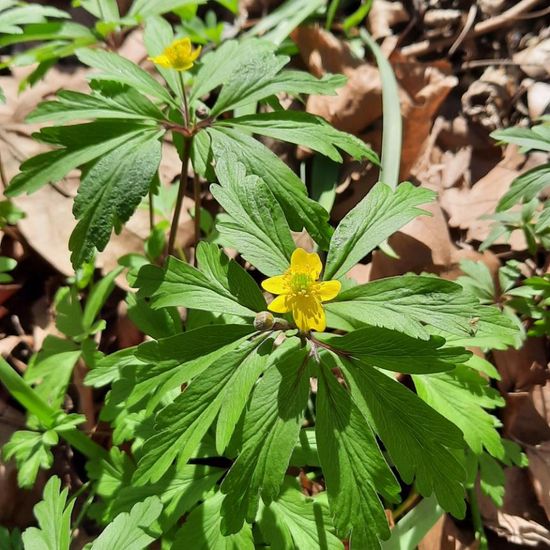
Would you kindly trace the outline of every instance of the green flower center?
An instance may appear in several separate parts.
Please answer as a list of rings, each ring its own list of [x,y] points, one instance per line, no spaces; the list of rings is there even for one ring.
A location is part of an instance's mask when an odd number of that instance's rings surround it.
[[[309,275],[302,273],[295,273],[291,278],[290,284],[292,292],[295,296],[299,296],[308,297],[309,293],[310,293],[313,281]]]

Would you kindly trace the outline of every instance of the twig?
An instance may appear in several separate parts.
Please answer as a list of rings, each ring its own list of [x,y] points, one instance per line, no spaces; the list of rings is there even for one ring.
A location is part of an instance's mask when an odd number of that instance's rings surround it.
[[[474,25],[477,14],[477,6],[474,2],[470,7],[464,26],[454,43],[450,46],[448,53],[449,56],[452,56],[466,38],[472,27]]]
[[[190,150],[192,139],[184,139],[182,162],[182,170],[180,175],[178,193],[175,208],[171,225],[167,251],[168,255],[172,255],[173,251],[179,223],[180,215],[187,185]]]
[[[524,17],[523,12],[527,11],[542,1],[540,0],[522,0],[509,9],[500,14],[477,23],[464,38],[479,36],[493,31],[505,26],[512,24],[516,19]],[[448,45],[456,41],[460,35],[460,32],[458,35],[437,41],[433,42],[426,40],[406,46],[401,49],[401,53],[406,56],[420,56]]]
[[[73,379],[79,398],[80,411],[84,414],[85,418],[84,429],[89,432],[91,432],[95,425],[95,414],[92,389],[84,384],[84,380],[88,370],[82,359],[79,359],[74,370]]]

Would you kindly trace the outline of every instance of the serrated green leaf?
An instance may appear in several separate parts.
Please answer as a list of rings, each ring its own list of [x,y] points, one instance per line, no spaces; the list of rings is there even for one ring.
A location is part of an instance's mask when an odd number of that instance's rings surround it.
[[[112,523],[106,528],[92,544],[91,550],[126,550],[129,548],[140,550],[146,548],[155,540],[160,536],[160,533],[153,534],[149,528],[154,521],[158,518],[162,511],[162,505],[158,497],[154,496],[148,498],[142,502],[134,505],[129,513],[122,513],[116,517]]]
[[[261,342],[257,339],[242,345],[218,360],[191,383],[188,388],[169,405],[158,413],[155,420],[155,433],[144,445],[144,454],[139,463],[134,480],[138,485],[150,480],[154,482],[161,478],[177,456],[179,466],[186,463],[192,454],[198,447],[202,438],[212,423],[229,394],[241,388],[235,396],[244,405],[248,396],[244,394],[246,390],[250,391],[253,384],[265,365],[258,360],[258,348]],[[236,403],[230,403],[234,408],[233,414],[239,413]]]
[[[170,306],[182,306],[195,309],[231,314],[243,317],[253,317],[257,311],[265,309],[265,302],[256,284],[247,272],[233,260],[229,260],[225,254],[215,245],[202,244],[202,249],[206,250],[213,245],[220,256],[215,278],[212,271],[207,269],[205,273],[173,257],[169,257],[165,270],[152,265],[148,265],[141,268],[136,283],[140,288],[139,295],[152,297],[151,303],[154,308]]]
[[[377,183],[360,203],[347,213],[336,229],[331,239],[324,276],[325,280],[337,279],[343,277],[349,270],[355,264],[396,231],[418,216],[427,214],[417,206],[430,202],[434,197],[434,193],[427,189],[415,186],[405,181],[394,190],[382,183]]]
[[[501,142],[510,143],[518,145],[525,151],[529,151],[533,149],[550,152],[550,127],[545,125],[538,125],[531,128],[513,127],[495,131],[490,134],[492,138]]]
[[[130,510],[132,506],[148,497],[155,495],[159,497],[163,506],[163,511],[158,520],[163,532],[167,531],[178,522],[182,515],[190,511],[197,502],[204,498],[206,494],[214,488],[217,482],[224,472],[224,469],[201,465],[190,464],[185,466],[179,471],[169,470],[163,478],[155,483],[142,486],[134,486],[128,478],[125,485],[117,490],[109,506],[109,516]]]
[[[113,229],[119,229],[129,219],[150,188],[151,183],[158,169],[161,157],[161,145],[156,130],[154,134],[138,136],[113,150],[101,158],[83,178],[73,205],[73,213],[79,221],[70,237],[71,262],[75,268],[92,258],[95,249],[102,251],[108,243]]]
[[[502,507],[504,498],[506,478],[502,467],[495,458],[484,452],[478,457],[479,471],[479,480],[481,491],[491,499],[497,507]]]
[[[79,5],[100,20],[108,22],[115,22],[119,20],[120,16],[116,0],[79,0]]]
[[[229,219],[218,221],[217,227],[223,239],[228,246],[236,248],[244,258],[266,275],[274,275],[282,273],[288,268],[295,245],[281,207],[264,181],[253,175],[246,176],[245,166],[230,156],[217,162],[215,171],[220,184],[210,186],[212,194],[229,215]]]
[[[485,379],[476,372],[466,367],[457,367],[455,371],[428,376],[414,375],[413,379],[419,396],[429,405],[460,428],[466,442],[475,454],[480,455],[484,447],[494,458],[503,458],[504,450],[500,436],[496,429],[498,420],[485,410],[503,406],[504,402],[496,390],[490,387]]]
[[[438,500],[445,510],[452,512],[457,517],[463,517],[465,512],[464,491],[462,484],[464,480],[464,469],[453,453],[453,449],[463,449],[464,443],[460,430],[424,402],[402,384],[372,368],[367,367],[359,362],[342,359],[341,366],[349,385],[352,398],[382,440],[402,478],[409,485],[415,482],[415,486],[419,493],[426,497],[435,492]]]
[[[80,49],[76,51],[77,58],[83,63],[88,66],[101,71],[100,73],[92,73],[88,78],[96,80],[106,80],[118,82],[125,84],[140,92],[170,104],[174,104],[174,100],[168,91],[148,73],[131,61],[116,54],[109,52],[96,49]]]
[[[24,4],[20,2],[8,2],[0,5],[0,34],[22,34],[24,31],[21,25],[46,22],[48,17],[57,18],[70,18],[68,13],[53,7],[36,4]]]
[[[319,455],[326,484],[330,508],[336,528],[342,537],[351,533],[352,547],[375,549],[380,547],[379,539],[387,539],[390,533],[383,507],[378,496],[378,492],[391,501],[398,500],[399,486],[383,457],[370,427],[346,390],[339,384],[331,371],[337,366],[332,356],[322,353],[318,381],[316,431]]]
[[[35,432],[20,430],[13,433],[9,441],[2,447],[3,455],[6,461],[14,457],[17,467],[17,482],[20,488],[31,488],[35,482],[39,469],[50,469],[53,463],[53,455],[50,450],[52,443],[39,432]]]
[[[175,536],[174,547],[187,547],[196,550],[254,550],[255,546],[251,526],[246,523],[238,533],[227,536],[222,535],[220,527],[221,520],[220,509],[224,498],[219,492],[206,500],[191,513],[182,527]]]
[[[550,164],[543,164],[521,174],[512,182],[510,188],[500,200],[496,208],[496,212],[502,212],[511,208],[515,205],[522,202],[527,203],[541,193],[550,183]]]
[[[444,338],[431,336],[429,340],[420,340],[392,330],[378,327],[365,327],[341,336],[320,334],[316,337],[332,349],[339,350],[352,357],[360,359],[365,364],[393,371],[411,373],[430,373],[444,371],[453,369],[455,365],[463,363],[472,354],[463,348],[451,347],[443,347],[445,343]]]
[[[106,82],[102,82],[101,88],[89,94],[65,90],[58,92],[56,101],[48,101],[40,103],[36,109],[25,119],[30,123],[50,121],[58,124],[76,120],[91,119],[160,120],[164,118],[162,112],[149,100],[144,96],[130,87]],[[96,84],[94,88],[100,88]]]
[[[80,348],[71,341],[58,338],[49,334],[44,341],[42,347],[38,353],[32,357],[24,376],[25,380],[31,384],[36,384],[34,389],[39,396],[54,409],[60,408],[64,400],[66,391],[70,381],[74,367],[82,353]]]
[[[12,179],[5,193],[10,197],[33,192],[49,182],[57,182],[67,175],[70,171],[91,161],[143,134],[145,127],[134,124],[126,124],[119,122],[115,124],[109,121],[103,121],[99,123],[91,123],[64,127],[47,128],[34,135],[36,139],[57,145],[65,145],[64,149],[58,149],[34,156],[22,163],[20,167],[21,172]]]
[[[141,20],[155,15],[160,15],[188,5],[199,5],[205,3],[207,0],[135,0],[130,9],[128,15],[131,16],[138,16]]]
[[[151,308],[149,301],[144,298],[139,297],[133,293],[128,293],[126,300],[128,317],[138,329],[148,336],[157,339],[164,338],[177,334],[181,329],[181,320],[176,307],[156,309]]]
[[[297,441],[304,412],[309,394],[309,375],[307,366],[308,352],[305,347],[300,347],[299,339],[293,339],[284,344],[271,356],[272,365],[256,386],[244,418],[243,437],[244,445],[236,460],[221,485],[221,491],[227,495],[222,506],[222,531],[226,534],[240,531],[245,520],[250,523],[255,519],[260,498],[267,504],[277,497],[287,469],[292,451]]]
[[[322,498],[327,493],[323,493],[315,498],[309,498],[303,494],[296,480],[287,477],[280,495],[268,506],[262,506],[258,523],[264,537],[271,545],[271,549],[317,550],[321,548],[328,550],[343,550],[344,545],[333,533],[333,528],[326,499]]]
[[[34,514],[38,521],[40,528],[31,527],[25,530],[22,536],[25,550],[69,550],[71,535],[71,514],[75,501],[71,500],[67,505],[68,489],[63,489],[60,494],[61,483],[58,477],[52,476],[44,488],[43,499],[34,508]]]
[[[314,240],[324,249],[328,248],[329,241],[332,230],[328,223],[328,213],[323,207],[308,197],[305,186],[292,170],[273,153],[253,138],[234,129],[228,128],[209,128],[207,132],[211,139],[212,150],[215,161],[233,156],[243,163],[250,174],[261,174],[262,178],[281,206],[291,229],[298,232],[305,227]]]
[[[222,121],[214,126],[231,126],[245,132],[264,135],[280,140],[308,147],[325,155],[335,161],[342,162],[342,157],[338,149],[342,149],[356,159],[368,159],[372,162],[378,163],[378,156],[364,142],[352,135],[337,130],[320,117],[307,113],[295,111],[280,111],[268,113],[260,113]]]
[[[477,322],[488,312],[488,308],[479,305],[479,301],[472,295],[465,293],[459,284],[438,278],[412,275],[406,275],[377,280],[345,290],[338,295],[335,300],[325,306],[327,310],[345,318],[376,326],[397,330],[410,336],[425,339],[429,338],[429,327],[436,327],[442,331],[461,336],[474,336]]]

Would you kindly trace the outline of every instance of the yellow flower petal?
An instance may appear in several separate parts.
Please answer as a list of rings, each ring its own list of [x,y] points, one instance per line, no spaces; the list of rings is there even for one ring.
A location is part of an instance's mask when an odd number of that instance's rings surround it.
[[[149,57],[148,59],[154,63],[159,65],[165,68],[170,68],[171,66],[169,58],[165,55],[164,54],[160,54],[160,55],[153,57]]]
[[[268,309],[276,313],[286,313],[291,310],[291,306],[290,302],[289,297],[285,295],[282,295],[277,297],[268,305]]]
[[[297,248],[293,253],[291,259],[291,270],[295,272],[305,273],[309,274],[313,281],[319,278],[322,268],[322,264],[319,256],[315,253],[307,253],[303,248]]]
[[[176,40],[166,47],[161,55],[148,58],[155,63],[163,67],[183,71],[190,69],[200,54],[201,50],[200,46],[194,51],[189,37],[181,38]]]
[[[302,297],[292,299],[292,313],[296,325],[302,332],[306,332],[310,330],[315,330],[321,332],[325,330],[326,326],[326,319],[324,310],[319,300],[318,300],[310,296],[306,298]]]
[[[317,290],[318,295],[321,301],[323,302],[331,300],[337,296],[341,289],[341,283],[335,279],[330,281],[322,282],[318,283]]]
[[[288,282],[288,278],[284,275],[280,275],[269,278],[265,280],[261,283],[263,289],[273,294],[287,294],[291,291]]]

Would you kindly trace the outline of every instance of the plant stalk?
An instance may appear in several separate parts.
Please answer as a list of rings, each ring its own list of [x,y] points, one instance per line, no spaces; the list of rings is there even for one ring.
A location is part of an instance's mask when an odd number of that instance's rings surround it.
[[[470,505],[472,520],[476,535],[475,534],[476,538],[479,542],[479,550],[489,550],[488,542],[484,528],[480,510],[474,484],[474,488],[468,489],[468,500]]]
[[[54,427],[56,412],[46,403],[36,393],[13,369],[4,359],[0,357],[0,381],[7,389],[14,399],[15,399],[31,414],[37,417],[42,425],[49,429]],[[90,459],[109,459],[107,451],[93,441],[82,432],[75,428],[71,429],[58,432],[60,436],[66,440],[70,445],[79,451]]]
[[[201,207],[201,191],[200,180],[198,174],[194,173],[193,181],[194,199],[195,204],[194,215],[194,241],[196,245],[199,242],[200,238]]]
[[[178,193],[175,208],[171,225],[167,251],[168,255],[172,255],[174,250],[175,241],[184,197],[187,185],[189,161],[192,138],[184,138],[182,161],[182,170],[180,175]]]

